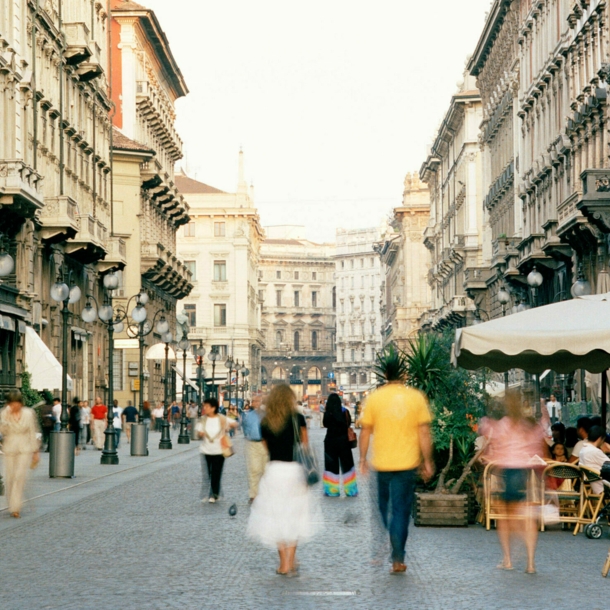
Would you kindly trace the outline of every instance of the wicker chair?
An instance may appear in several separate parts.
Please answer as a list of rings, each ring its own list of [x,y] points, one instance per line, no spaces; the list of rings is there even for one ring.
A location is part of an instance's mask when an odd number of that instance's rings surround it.
[[[559,523],[574,523],[576,533],[581,519],[584,506],[583,495],[583,476],[580,468],[572,464],[556,462],[552,462],[544,469],[541,481],[541,496],[545,504],[548,501],[557,501],[559,505]],[[548,486],[548,478],[563,479],[564,483],[560,489],[554,490]],[[541,531],[544,531],[544,521],[541,524]]]
[[[604,507],[605,503],[610,501],[610,484],[602,478],[598,472],[588,467],[580,465],[580,468],[583,474],[583,481],[584,485],[583,496],[583,507],[580,524],[575,529],[575,534],[577,533],[580,526],[588,526],[597,522],[600,517],[600,513]],[[595,482],[601,482],[604,487],[602,493],[593,493],[591,484]],[[588,537],[596,538],[601,536],[601,527],[597,535],[592,535],[587,527],[583,527]],[[607,509],[604,509],[602,516],[607,515]]]
[[[524,519],[528,517],[527,513],[519,514],[510,514],[505,511],[506,504],[501,497],[505,487],[504,468],[495,463],[489,462],[485,468],[483,475],[484,501],[484,510],[485,526],[488,531],[491,527],[491,522],[504,519]],[[528,482],[527,489],[528,505],[539,505],[539,501],[537,492],[536,475],[532,468]]]

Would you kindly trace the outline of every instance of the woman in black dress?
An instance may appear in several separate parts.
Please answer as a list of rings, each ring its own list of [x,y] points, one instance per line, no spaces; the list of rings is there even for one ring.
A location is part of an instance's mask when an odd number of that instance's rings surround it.
[[[293,576],[297,574],[295,557],[297,545],[312,536],[319,520],[313,518],[313,499],[308,490],[302,466],[293,460],[296,430],[302,443],[307,444],[308,438],[305,418],[296,411],[296,396],[289,386],[282,384],[274,387],[266,401],[266,414],[261,423],[261,436],[269,454],[269,461],[259,485],[259,492],[252,505],[248,526],[248,535],[259,540],[264,544],[278,550],[280,563],[276,573],[285,576]]]
[[[330,497],[339,497],[341,488],[341,471],[343,474],[343,486],[346,497],[354,497],[358,495],[358,490],[356,478],[356,472],[351,448],[348,439],[348,429],[351,425],[351,417],[349,411],[341,406],[341,398],[335,393],[331,393],[327,401],[322,425],[328,430],[324,441],[325,459],[325,465],[323,478],[324,490],[324,495]]]
[[[80,452],[80,429],[81,419],[80,402],[78,398],[74,398],[72,406],[69,409],[69,427],[70,431],[74,432],[75,436],[75,453],[77,456]]]

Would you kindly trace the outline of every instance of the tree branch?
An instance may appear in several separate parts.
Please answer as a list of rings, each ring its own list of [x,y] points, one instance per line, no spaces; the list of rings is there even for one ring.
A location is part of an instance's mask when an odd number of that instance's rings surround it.
[[[452,462],[453,456],[453,435],[451,435],[450,438],[449,454],[448,461],[446,465],[442,470],[439,476],[436,489],[435,494],[443,493],[445,486],[445,479],[449,471]]]

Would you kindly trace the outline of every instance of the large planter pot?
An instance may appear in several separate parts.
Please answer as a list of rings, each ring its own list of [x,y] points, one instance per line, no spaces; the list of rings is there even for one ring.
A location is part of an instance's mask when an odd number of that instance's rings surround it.
[[[465,527],[468,525],[468,509],[469,503],[467,494],[445,494],[423,493],[416,493],[414,524],[417,526],[442,526]]]

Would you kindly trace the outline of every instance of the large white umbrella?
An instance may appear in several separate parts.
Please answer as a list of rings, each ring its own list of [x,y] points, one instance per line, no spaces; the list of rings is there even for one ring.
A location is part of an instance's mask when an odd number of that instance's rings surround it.
[[[581,368],[596,374],[610,368],[610,293],[582,297],[532,309],[526,311],[457,330],[452,358],[455,365],[468,369],[487,367],[499,373],[518,367],[534,375],[549,369],[563,374]]]
[[[145,354],[145,358],[148,360],[165,360],[165,343],[161,342],[162,343],[157,343],[148,348]],[[168,352],[168,360],[172,361],[176,360],[176,355],[173,349],[170,344]]]

